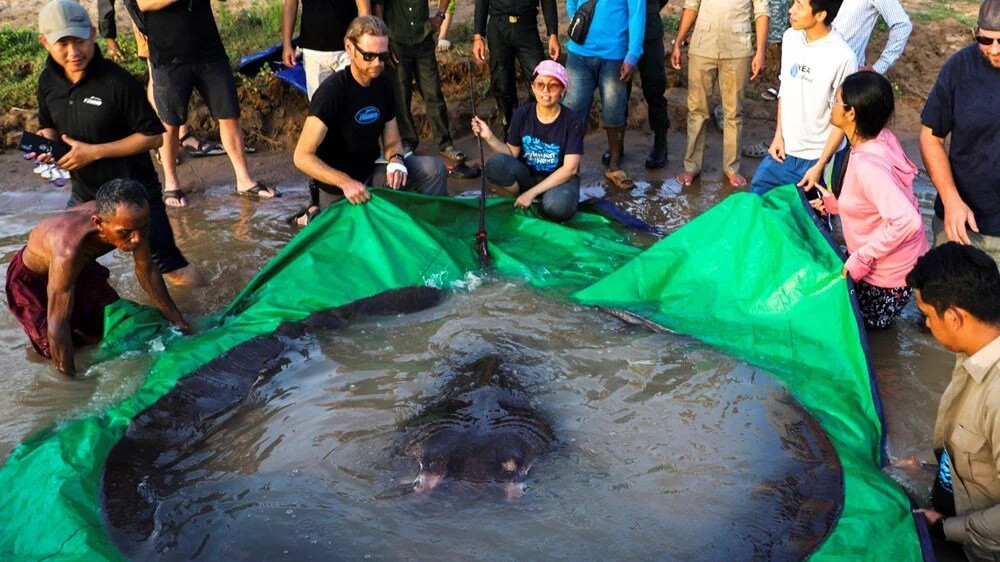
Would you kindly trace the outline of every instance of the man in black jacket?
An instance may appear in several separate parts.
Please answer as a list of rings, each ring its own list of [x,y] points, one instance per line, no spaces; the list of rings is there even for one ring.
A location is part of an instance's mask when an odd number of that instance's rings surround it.
[[[490,53],[489,62],[491,77],[491,88],[495,96],[505,135],[514,109],[518,104],[516,82],[515,59],[520,62],[522,73],[530,77],[534,70],[543,59],[545,54],[537,29],[537,11],[540,3],[548,37],[548,55],[553,60],[558,60],[561,51],[558,39],[558,14],[555,0],[475,0],[473,52],[474,59],[486,63],[486,48]]]

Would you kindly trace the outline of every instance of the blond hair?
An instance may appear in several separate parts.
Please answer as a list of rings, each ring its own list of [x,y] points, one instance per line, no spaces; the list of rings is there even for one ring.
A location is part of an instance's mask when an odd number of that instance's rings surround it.
[[[350,40],[356,44],[363,35],[367,35],[375,37],[388,37],[388,30],[386,25],[382,20],[377,17],[369,15],[356,17],[350,24],[346,33],[346,39]]]

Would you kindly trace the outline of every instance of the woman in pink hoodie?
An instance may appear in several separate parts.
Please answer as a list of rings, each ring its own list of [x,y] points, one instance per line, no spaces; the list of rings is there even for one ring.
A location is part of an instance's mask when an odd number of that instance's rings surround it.
[[[885,126],[894,109],[893,91],[888,80],[876,72],[860,71],[847,77],[838,92],[830,120],[833,125],[843,130],[852,147],[839,198],[821,187],[822,199],[814,200],[813,206],[819,210],[840,215],[849,255],[842,273],[855,281],[860,310],[867,326],[883,328],[891,325],[913,293],[904,280],[916,262],[929,248],[920,211],[912,186],[917,169],[906,156],[898,140]]]

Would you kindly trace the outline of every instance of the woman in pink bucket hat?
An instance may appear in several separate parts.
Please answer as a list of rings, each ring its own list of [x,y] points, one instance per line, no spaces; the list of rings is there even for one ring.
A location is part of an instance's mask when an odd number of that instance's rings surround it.
[[[484,168],[486,179],[501,193],[516,197],[514,206],[528,209],[535,200],[540,200],[542,213],[551,220],[566,221],[576,213],[579,197],[580,180],[578,173],[580,160],[583,153],[583,126],[579,118],[561,103],[568,86],[568,72],[562,65],[552,60],[545,60],[535,68],[531,88],[535,100],[516,108],[509,124],[506,142],[496,137],[487,124],[476,116],[472,118],[472,132],[485,141],[496,154],[487,161]]]

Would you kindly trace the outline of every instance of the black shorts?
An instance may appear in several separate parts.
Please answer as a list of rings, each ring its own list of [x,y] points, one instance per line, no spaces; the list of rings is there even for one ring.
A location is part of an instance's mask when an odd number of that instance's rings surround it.
[[[150,212],[150,230],[149,239],[152,258],[162,275],[186,267],[189,263],[176,245],[171,225],[167,216],[165,205],[162,200],[161,186],[157,182],[152,186],[144,184],[148,196]],[[83,203],[89,200],[74,192],[67,203],[67,207],[72,207]]]
[[[160,66],[151,65],[153,84],[153,95],[157,111],[164,124],[171,126],[181,126],[186,122],[188,106],[193,89],[197,90],[205,101],[214,119],[235,119],[240,116],[240,112],[234,76],[228,60],[214,62],[169,64]]]

